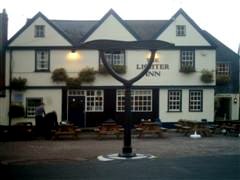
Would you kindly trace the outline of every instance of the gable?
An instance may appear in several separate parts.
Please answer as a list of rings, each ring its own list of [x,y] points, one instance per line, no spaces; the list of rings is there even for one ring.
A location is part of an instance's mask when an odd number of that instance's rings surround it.
[[[178,16],[174,17],[168,26],[158,35],[156,39],[159,40],[167,41],[168,42],[173,43],[177,46],[211,46],[211,45],[200,32],[199,28],[193,23],[188,20],[184,15],[180,13]],[[186,28],[186,36],[176,36],[176,26],[178,25],[184,25]]]
[[[70,40],[69,42],[52,24],[50,24],[43,16],[39,15],[36,15],[38,16],[34,18],[33,17],[32,22],[28,22],[18,33],[9,40],[9,45],[10,47],[15,46],[71,46]],[[38,38],[34,37],[35,30],[35,26],[38,25],[44,25],[45,27],[45,37],[41,38]]]
[[[92,29],[88,35],[86,35],[85,42],[95,40],[102,39],[113,40],[132,41],[138,40],[137,39],[137,37],[132,33],[130,29],[116,14],[111,11],[109,13],[103,17],[101,21]]]

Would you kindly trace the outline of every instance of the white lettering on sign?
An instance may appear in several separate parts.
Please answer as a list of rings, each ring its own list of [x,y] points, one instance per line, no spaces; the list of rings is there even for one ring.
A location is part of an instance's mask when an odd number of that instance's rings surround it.
[[[152,64],[151,68],[150,69],[146,74],[145,76],[149,77],[152,76],[157,77],[155,76],[160,76],[161,72],[160,70],[169,70],[169,64]],[[141,70],[143,69],[148,65],[146,64],[137,64],[136,67],[137,70]]]

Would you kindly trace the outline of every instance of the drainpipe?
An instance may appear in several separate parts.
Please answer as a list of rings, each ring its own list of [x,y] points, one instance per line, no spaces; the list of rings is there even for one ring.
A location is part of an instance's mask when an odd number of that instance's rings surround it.
[[[9,53],[10,60],[9,63],[9,112],[10,112],[10,108],[12,100],[12,89],[10,84],[12,79],[12,51],[10,48]],[[12,116],[11,118],[10,113],[8,114],[9,120],[9,128],[11,126]]]

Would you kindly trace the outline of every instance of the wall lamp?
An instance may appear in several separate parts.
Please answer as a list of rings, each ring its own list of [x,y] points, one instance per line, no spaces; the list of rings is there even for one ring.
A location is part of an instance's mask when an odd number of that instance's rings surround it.
[[[237,102],[237,97],[234,97],[233,101],[235,105]]]

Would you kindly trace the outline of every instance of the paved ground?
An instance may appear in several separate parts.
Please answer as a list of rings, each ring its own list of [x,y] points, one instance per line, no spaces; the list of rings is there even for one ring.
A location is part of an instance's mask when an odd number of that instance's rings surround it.
[[[121,152],[123,141],[111,137],[101,140],[97,140],[95,136],[91,134],[84,134],[86,135],[81,135],[79,140],[44,140],[22,141],[0,142],[0,164],[27,164],[57,162],[75,162],[87,160],[94,160],[100,155],[104,155]],[[156,156],[159,158],[175,158],[199,156],[233,155],[240,155],[240,137],[233,137],[218,135],[212,137],[208,137],[200,139],[191,139],[180,134],[170,132],[165,134],[164,138],[147,137],[142,139],[134,138],[132,140],[132,145],[134,152],[138,153],[151,154]]]

